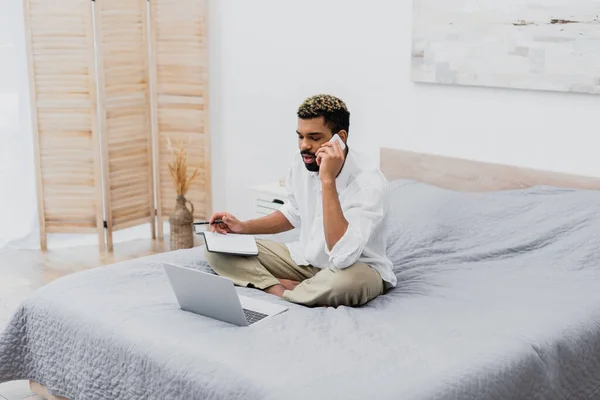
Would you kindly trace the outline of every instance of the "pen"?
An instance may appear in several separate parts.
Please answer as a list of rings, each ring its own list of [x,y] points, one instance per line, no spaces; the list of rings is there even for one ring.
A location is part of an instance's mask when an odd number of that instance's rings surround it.
[[[208,221],[205,221],[201,222],[194,222],[193,225],[205,225],[212,224]],[[216,220],[212,223],[215,224],[223,223],[223,221],[219,219]]]

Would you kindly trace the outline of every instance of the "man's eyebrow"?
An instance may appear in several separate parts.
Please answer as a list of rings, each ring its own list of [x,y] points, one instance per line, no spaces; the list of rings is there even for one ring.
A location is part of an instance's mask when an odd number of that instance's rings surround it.
[[[320,132],[312,132],[305,135],[308,136],[312,136],[321,135],[324,133]],[[303,135],[300,132],[296,131],[298,135]]]

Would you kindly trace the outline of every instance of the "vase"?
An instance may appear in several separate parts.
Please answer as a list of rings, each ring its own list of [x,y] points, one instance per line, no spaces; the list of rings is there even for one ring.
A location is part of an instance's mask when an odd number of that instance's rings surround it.
[[[194,243],[193,220],[194,207],[192,203],[186,199],[183,195],[177,197],[175,209],[169,218],[170,226],[170,240],[171,250],[186,249],[192,248]],[[190,209],[188,209],[187,204],[189,204]]]

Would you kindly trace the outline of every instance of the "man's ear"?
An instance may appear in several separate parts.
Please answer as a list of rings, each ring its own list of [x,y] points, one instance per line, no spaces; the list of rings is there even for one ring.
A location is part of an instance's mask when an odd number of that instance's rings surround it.
[[[342,130],[338,132],[339,137],[341,138],[344,143],[347,143],[347,140],[348,134],[346,130]]]

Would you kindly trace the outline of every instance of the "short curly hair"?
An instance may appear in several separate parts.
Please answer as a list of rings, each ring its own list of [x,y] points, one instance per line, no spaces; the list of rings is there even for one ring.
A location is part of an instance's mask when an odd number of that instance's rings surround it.
[[[350,118],[350,114],[346,105],[342,100],[334,96],[325,94],[319,94],[306,99],[300,106],[297,113],[298,117],[302,119],[309,119],[323,117],[326,124],[334,134],[342,130],[349,132]]]

